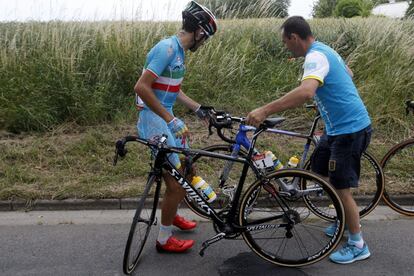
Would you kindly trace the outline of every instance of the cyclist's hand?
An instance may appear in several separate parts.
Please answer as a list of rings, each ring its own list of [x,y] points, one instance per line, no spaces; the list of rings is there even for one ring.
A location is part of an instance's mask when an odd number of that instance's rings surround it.
[[[183,121],[176,117],[173,118],[167,125],[170,131],[178,138],[183,137],[187,137],[189,133],[188,134],[188,129],[186,125],[185,125]]]
[[[257,127],[264,121],[267,117],[263,108],[257,108],[249,113],[246,118],[246,124],[251,125]]]
[[[201,119],[204,120],[208,119],[208,113],[211,109],[211,107],[208,107],[201,105],[195,110],[196,115]]]
[[[196,115],[197,115],[200,119],[204,121],[205,125],[207,126],[209,122],[209,112],[211,109],[211,107],[208,107],[201,105],[195,110]]]

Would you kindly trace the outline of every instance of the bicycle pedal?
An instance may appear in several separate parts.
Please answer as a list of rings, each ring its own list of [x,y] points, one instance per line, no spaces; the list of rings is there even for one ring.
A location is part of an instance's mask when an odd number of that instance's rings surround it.
[[[155,217],[155,218],[152,225],[156,226],[158,222],[157,217]]]

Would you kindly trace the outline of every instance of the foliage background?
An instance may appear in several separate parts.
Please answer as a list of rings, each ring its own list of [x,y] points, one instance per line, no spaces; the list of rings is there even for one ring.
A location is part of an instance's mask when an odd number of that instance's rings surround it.
[[[32,22],[28,23],[0,23],[0,128],[11,132],[32,131],[48,131],[63,123],[72,122],[81,125],[88,125],[129,120],[135,116],[133,104],[133,87],[142,70],[146,54],[157,41],[176,32],[180,26],[176,23],[109,22],[79,23],[50,22],[45,23]],[[188,72],[185,79],[183,89],[200,102],[214,105],[234,112],[245,113],[258,106],[282,95],[297,85],[302,72],[303,59],[291,60],[290,55],[284,48],[279,36],[282,19],[233,19],[220,21],[219,32],[207,45],[195,53],[189,53],[186,60]],[[414,24],[412,20],[399,21],[383,18],[355,19],[317,19],[309,21],[317,39],[330,45],[340,53],[354,71],[356,84],[378,129],[408,128],[407,120],[403,113],[402,103],[408,98],[413,98],[414,84]],[[289,112],[300,118],[301,113]],[[178,114],[186,111],[178,108]]]

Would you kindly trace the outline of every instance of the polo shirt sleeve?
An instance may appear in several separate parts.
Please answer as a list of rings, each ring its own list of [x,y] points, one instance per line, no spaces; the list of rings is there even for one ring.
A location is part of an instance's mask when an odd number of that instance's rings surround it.
[[[307,54],[305,58],[304,69],[304,73],[302,78],[302,82],[303,81],[307,79],[315,79],[320,83],[319,86],[323,86],[325,77],[326,77],[329,71],[329,63],[327,57],[323,54],[317,51],[313,51],[308,54]]]
[[[156,78],[160,77],[169,64],[171,63],[174,57],[174,49],[172,43],[169,43],[165,41],[161,41],[156,45],[154,47],[150,52],[147,61],[147,65],[145,69],[146,70],[150,71]]]

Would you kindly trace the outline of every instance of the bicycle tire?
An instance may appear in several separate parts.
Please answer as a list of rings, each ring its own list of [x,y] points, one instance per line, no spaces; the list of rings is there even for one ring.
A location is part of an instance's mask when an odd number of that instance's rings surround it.
[[[144,247],[150,232],[152,226],[156,220],[155,216],[159,198],[161,184],[156,175],[150,175],[147,181],[144,192],[138,202],[137,208],[132,222],[126,245],[124,253],[123,266],[123,270],[125,274],[130,275],[136,268],[138,264]],[[153,202],[150,202],[150,209],[145,209],[148,207],[146,203],[147,199],[153,194]],[[130,255],[135,254],[137,255]]]
[[[212,204],[215,209],[225,209],[228,207],[231,200],[230,196],[226,195],[223,189],[219,187],[220,180],[220,176],[227,161],[222,159],[205,157],[198,155],[193,158],[193,162],[196,167],[196,174],[204,179],[211,187],[218,196]],[[237,187],[238,182],[242,169],[243,164],[234,162],[233,167],[226,182],[226,187]],[[184,199],[185,204],[197,215],[203,218],[210,219],[207,213],[194,201],[187,194]],[[211,152],[222,153],[228,155],[230,155],[232,151],[232,144],[220,144],[207,147],[202,149]],[[246,156],[246,152],[242,149],[237,156]],[[248,175],[252,180],[252,173]]]
[[[277,265],[288,267],[298,267],[314,263],[329,255],[340,242],[345,226],[345,216],[343,206],[335,190],[319,176],[309,171],[298,169],[282,169],[267,176],[265,180],[258,180],[247,189],[240,203],[239,222],[241,226],[247,228],[242,233],[243,238],[252,251],[265,260]],[[288,199],[280,196],[277,182],[297,178],[319,184],[320,188],[312,190],[312,192],[323,190],[325,199],[331,202],[337,219],[337,228],[332,238],[325,235],[324,230],[332,223],[312,214],[303,201],[303,196]],[[290,234],[286,225],[290,220],[294,222]],[[270,224],[274,218],[276,224]],[[286,210],[282,210],[281,206],[285,206]],[[279,216],[276,220],[274,216]]]
[[[373,211],[381,199],[384,191],[385,181],[381,165],[371,153],[366,151],[362,154],[361,163],[361,170],[358,188],[352,188],[352,193],[354,198],[358,205],[360,218],[363,218]],[[306,198],[305,201],[310,209],[317,215],[331,221],[335,219],[334,217],[330,217],[320,210],[316,209],[312,202],[312,198]],[[310,170],[310,161],[309,159],[305,165],[305,170]],[[302,182],[302,188],[306,188],[303,185],[306,184]]]
[[[385,176],[386,183],[383,195],[383,198],[386,204],[398,213],[409,216],[414,216],[414,138],[410,138],[392,147],[385,155],[381,161],[381,165]]]

